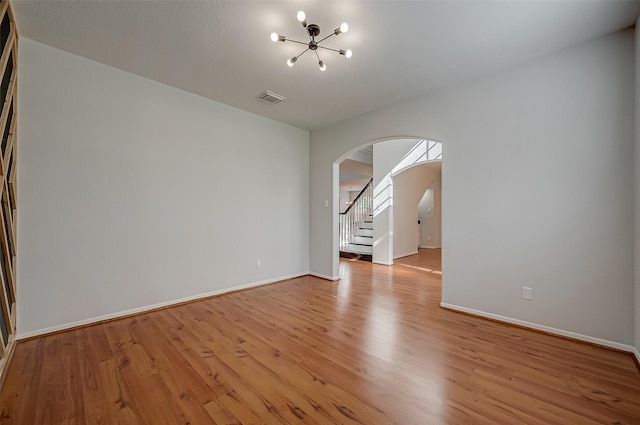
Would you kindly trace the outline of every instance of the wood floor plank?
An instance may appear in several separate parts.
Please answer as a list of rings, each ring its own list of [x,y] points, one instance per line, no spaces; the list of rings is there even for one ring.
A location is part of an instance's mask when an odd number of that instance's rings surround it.
[[[10,381],[6,380],[0,392],[0,417],[2,425],[17,423],[16,418],[20,418],[23,423],[35,423],[36,410],[32,406],[34,394],[38,394],[40,382],[40,376],[42,369],[46,345],[44,337],[17,344],[16,351],[19,355],[13,357],[9,372],[13,377]]]
[[[421,250],[418,255],[402,258],[392,267],[348,260],[340,261],[341,281],[331,282],[308,276],[18,343],[0,395],[0,422],[4,425],[85,424],[312,425],[514,424],[547,425],[640,424],[640,374],[628,354],[441,309],[440,250]]]
[[[234,425],[242,425],[242,424],[231,411],[229,411],[219,399],[217,399],[206,403],[205,408],[208,413],[213,420],[215,424]]]
[[[125,386],[120,371],[120,363],[114,358],[101,361],[98,365],[98,378],[102,384],[100,388],[104,395],[106,402],[106,407],[105,418],[109,418],[109,424],[128,425],[134,425],[148,423],[138,419],[138,415],[134,412],[131,404],[129,392]],[[87,425],[91,424],[90,420],[87,420]]]
[[[50,344],[47,345],[40,377],[40,384],[37,399],[42,401],[42,405],[37,409],[34,423],[45,425],[50,424],[69,424],[84,423],[84,405],[82,401],[80,374],[77,358],[75,331],[54,335]]]
[[[101,378],[98,372],[98,357],[92,344],[90,332],[86,329],[81,329],[76,332],[77,336],[77,347],[79,359],[80,373],[82,385],[82,398],[84,405],[85,419],[85,423],[101,425],[113,422],[109,416],[109,412]]]

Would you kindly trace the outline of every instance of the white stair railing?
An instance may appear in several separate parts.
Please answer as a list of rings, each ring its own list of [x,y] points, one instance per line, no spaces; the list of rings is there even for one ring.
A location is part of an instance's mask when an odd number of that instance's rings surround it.
[[[344,213],[339,213],[339,241],[340,251],[349,251],[349,244],[354,243],[354,238],[360,228],[363,227],[364,221],[372,221],[373,201],[373,179],[371,179],[354,200]]]

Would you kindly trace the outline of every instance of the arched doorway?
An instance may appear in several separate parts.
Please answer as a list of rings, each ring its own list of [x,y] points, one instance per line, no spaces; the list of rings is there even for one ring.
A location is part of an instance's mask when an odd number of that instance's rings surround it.
[[[333,183],[335,204],[341,204],[339,199],[340,193],[339,186],[340,164],[364,147],[373,145],[373,170],[371,206],[371,219],[373,223],[372,248],[373,261],[382,264],[393,265],[394,251],[394,226],[393,222],[394,204],[393,177],[412,167],[429,162],[442,161],[443,156],[442,143],[433,139],[416,137],[405,137],[401,138],[388,138],[361,145],[344,154],[334,162]],[[334,260],[337,264],[341,245],[344,246],[345,233],[340,224],[339,214],[333,217],[337,237],[334,239],[333,250]],[[362,208],[358,208],[361,216],[367,216],[362,214]],[[354,228],[361,227],[355,224]]]
[[[392,176],[394,191],[394,208],[393,231],[394,235],[393,260],[416,254],[422,249],[440,249],[441,197],[441,161],[429,161],[412,166]]]

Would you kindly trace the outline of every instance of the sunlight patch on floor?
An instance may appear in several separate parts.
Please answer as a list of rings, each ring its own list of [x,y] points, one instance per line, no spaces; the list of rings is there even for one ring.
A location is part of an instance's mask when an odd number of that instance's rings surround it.
[[[396,263],[396,265],[407,267],[415,269],[422,271],[424,271],[435,274],[441,275],[442,273],[441,271],[437,270],[435,270],[423,267],[416,266],[405,264],[400,263]]]

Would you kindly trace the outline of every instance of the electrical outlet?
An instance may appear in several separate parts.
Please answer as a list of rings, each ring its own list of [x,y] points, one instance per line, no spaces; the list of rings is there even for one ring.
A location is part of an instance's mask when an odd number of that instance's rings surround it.
[[[256,268],[260,268],[261,266],[261,259],[257,259],[256,262]]]
[[[522,287],[523,291],[522,298],[527,300],[531,300],[533,299],[532,292],[532,288],[530,287]]]
[[[431,240],[431,236],[429,234],[427,237],[427,240]]]

